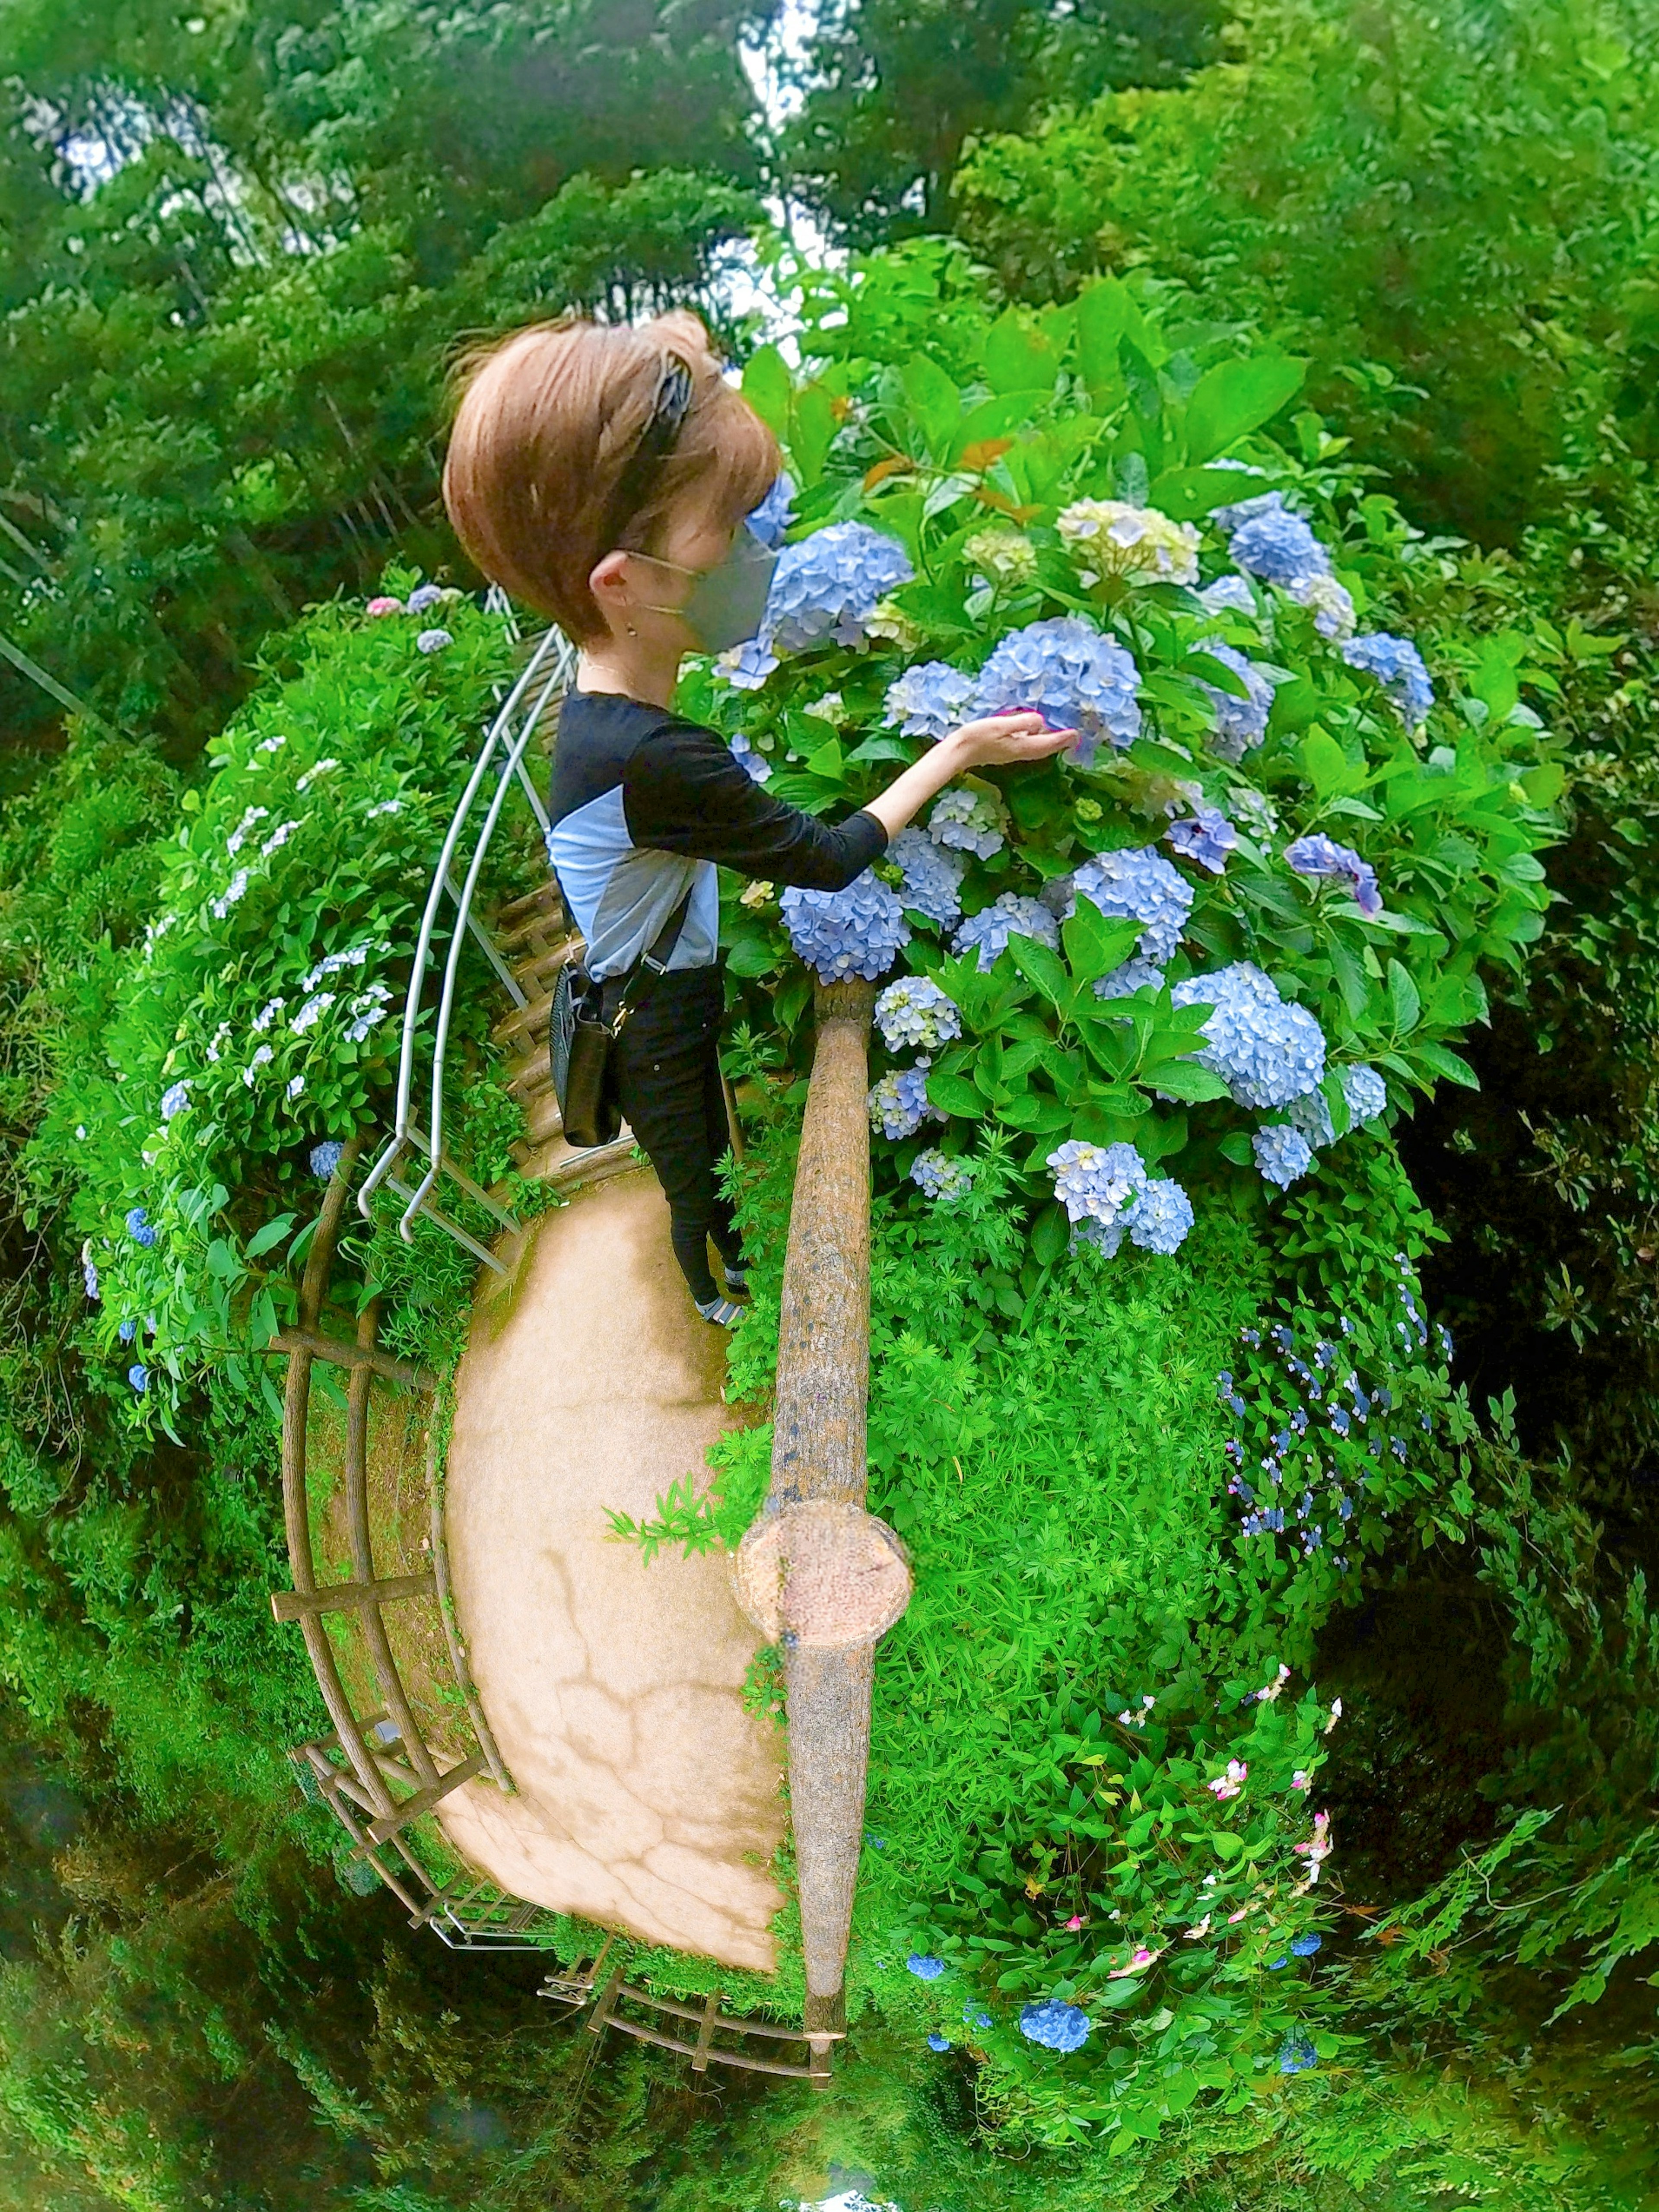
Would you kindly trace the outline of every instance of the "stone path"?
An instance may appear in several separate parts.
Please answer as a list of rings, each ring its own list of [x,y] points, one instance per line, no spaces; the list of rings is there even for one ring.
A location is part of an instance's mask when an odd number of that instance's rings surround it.
[[[643,1168],[599,1183],[530,1227],[512,1279],[486,1287],[458,1378],[456,1420],[447,1460],[447,1529],[455,1601],[477,1691],[519,1794],[469,1784],[442,1803],[442,1825],[467,1858],[514,1894],[731,1965],[768,1972],[775,1963],[769,1923],[784,1899],[767,1868],[783,1832],[781,1734],[742,1708],[743,1681],[757,1639],[731,1596],[723,1555],[660,1552],[647,1568],[636,1547],[609,1538],[605,1507],[641,1516],[684,1474],[704,1479],[703,1449],[732,1419],[721,1401],[725,1340],[692,1312],[668,1243],[666,1206],[652,1172]]]

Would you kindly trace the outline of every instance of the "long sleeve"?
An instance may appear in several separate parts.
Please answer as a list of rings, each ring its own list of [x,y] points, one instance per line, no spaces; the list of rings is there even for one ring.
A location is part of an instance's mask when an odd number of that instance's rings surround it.
[[[880,822],[862,809],[833,826],[771,797],[750,777],[715,733],[678,719],[665,724],[635,748],[623,772],[623,793],[627,829],[635,845],[720,864],[742,874],[793,886],[832,891],[845,888],[884,852],[888,837]]]

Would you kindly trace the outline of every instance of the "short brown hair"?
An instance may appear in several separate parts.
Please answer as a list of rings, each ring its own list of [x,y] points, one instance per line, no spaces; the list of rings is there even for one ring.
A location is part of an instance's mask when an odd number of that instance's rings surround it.
[[[605,626],[587,580],[594,566],[610,550],[649,550],[665,520],[695,492],[717,523],[732,527],[766,495],[781,465],[774,434],[720,374],[699,320],[679,311],[639,327],[604,325],[572,316],[534,325],[464,356],[456,369],[459,396],[443,475],[443,499],[456,533],[481,570],[512,594],[553,619],[578,643],[605,635]],[[620,477],[645,434],[671,354],[691,369],[693,394],[680,432],[636,511],[612,526],[609,515]]]

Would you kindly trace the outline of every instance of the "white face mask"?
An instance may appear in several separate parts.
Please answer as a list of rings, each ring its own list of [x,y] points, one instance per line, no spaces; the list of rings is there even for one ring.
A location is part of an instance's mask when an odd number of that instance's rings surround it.
[[[716,653],[747,641],[758,635],[778,555],[761,544],[745,526],[738,528],[729,552],[718,565],[706,570],[696,570],[648,555],[633,555],[697,579],[683,605],[671,608],[644,603],[649,611],[679,615],[704,653]]]

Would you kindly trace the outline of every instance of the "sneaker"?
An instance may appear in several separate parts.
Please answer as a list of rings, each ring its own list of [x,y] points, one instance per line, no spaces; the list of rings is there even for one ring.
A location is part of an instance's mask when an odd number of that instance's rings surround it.
[[[732,1328],[742,1317],[742,1309],[728,1298],[718,1297],[708,1303],[696,1302],[696,1310],[701,1317],[714,1325]]]

